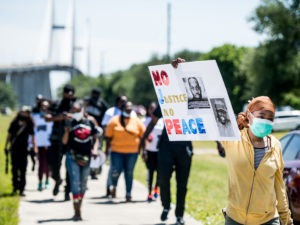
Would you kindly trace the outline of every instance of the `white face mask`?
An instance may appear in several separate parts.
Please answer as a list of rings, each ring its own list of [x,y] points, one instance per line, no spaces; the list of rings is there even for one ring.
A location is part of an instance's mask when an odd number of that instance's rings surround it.
[[[75,121],[79,121],[83,118],[84,114],[83,108],[80,112],[74,113],[72,115],[73,119],[77,120]]]

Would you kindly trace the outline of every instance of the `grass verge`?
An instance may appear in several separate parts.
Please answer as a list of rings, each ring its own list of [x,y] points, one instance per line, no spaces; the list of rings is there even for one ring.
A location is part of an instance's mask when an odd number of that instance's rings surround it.
[[[12,190],[11,177],[11,172],[7,176],[5,173],[5,162],[4,145],[6,137],[8,127],[12,117],[4,116],[0,115],[0,125],[1,123],[0,130],[0,175],[1,179],[0,184],[0,225],[17,225],[18,223],[18,209],[19,197],[17,196],[11,196],[10,194]]]
[[[186,212],[196,219],[201,221],[205,224],[212,224],[216,225],[224,223],[220,209],[226,206],[227,186],[227,171],[224,159],[216,155],[194,155],[188,187],[188,192],[186,200]],[[146,168],[144,162],[139,158],[135,171],[135,178],[146,185]],[[172,203],[176,198],[176,185],[174,175],[172,178]],[[147,194],[145,193],[145,199]]]

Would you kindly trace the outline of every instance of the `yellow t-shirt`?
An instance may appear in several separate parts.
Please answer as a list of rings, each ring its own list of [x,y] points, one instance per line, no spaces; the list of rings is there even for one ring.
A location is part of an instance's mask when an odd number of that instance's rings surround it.
[[[125,128],[121,125],[120,120],[120,116],[114,116],[109,122],[106,128],[105,132],[105,136],[112,139],[111,142],[111,152],[126,153],[137,153],[138,151],[138,146],[140,142],[140,139],[143,135],[145,131],[145,127],[143,123],[141,122],[139,118],[135,117],[125,118]]]

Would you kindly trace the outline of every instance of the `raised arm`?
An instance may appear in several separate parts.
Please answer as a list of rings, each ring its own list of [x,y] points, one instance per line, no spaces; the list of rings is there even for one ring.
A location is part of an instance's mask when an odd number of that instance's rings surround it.
[[[65,131],[62,139],[62,143],[65,145],[67,145],[68,141],[69,141],[69,137],[70,127],[66,126],[68,127],[65,127]]]
[[[158,118],[154,116],[153,116],[152,120],[150,122],[147,127],[145,132],[140,141],[139,147],[138,149],[140,153],[143,149],[144,151],[145,146],[145,142],[149,134],[151,133],[159,118]]]

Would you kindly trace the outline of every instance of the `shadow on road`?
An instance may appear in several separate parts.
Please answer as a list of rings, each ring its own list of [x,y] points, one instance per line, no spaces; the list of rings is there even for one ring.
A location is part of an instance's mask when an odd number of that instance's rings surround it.
[[[36,221],[39,223],[43,223],[58,222],[64,222],[73,221],[73,218],[63,218],[59,219],[50,219],[40,220]]]
[[[87,199],[107,199],[108,198],[105,194],[104,196],[96,197],[90,197]]]
[[[31,200],[27,201],[27,202],[39,204],[50,203],[51,203],[66,202],[63,200],[54,201],[54,199],[50,198],[52,199],[48,199],[36,200]]]
[[[129,202],[125,201],[119,201],[107,200],[109,201],[96,202],[93,204],[98,204],[102,205],[100,204],[106,205],[121,204],[130,204],[134,203],[132,204],[139,203],[144,203],[148,201],[146,200],[133,200]]]

